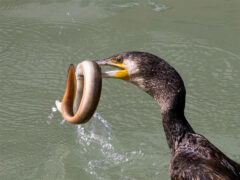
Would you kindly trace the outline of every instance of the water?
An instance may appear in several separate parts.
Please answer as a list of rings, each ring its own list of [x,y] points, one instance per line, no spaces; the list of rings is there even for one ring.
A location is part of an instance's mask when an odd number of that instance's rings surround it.
[[[68,66],[72,63],[76,65],[84,59],[95,59],[108,57],[118,52],[136,50],[151,52],[165,59],[179,71],[185,82],[187,93],[186,115],[188,120],[195,130],[205,136],[225,153],[234,160],[240,162],[240,120],[240,100],[239,96],[240,82],[240,55],[239,51],[240,43],[239,33],[240,29],[240,2],[235,0],[194,1],[190,0],[180,1],[132,0],[128,1],[94,0],[81,0],[62,1],[48,0],[41,1],[33,0],[0,0],[0,138],[0,179],[118,179],[122,180],[133,179],[169,179],[168,168],[170,160],[170,153],[167,146],[161,122],[159,107],[149,96],[134,86],[120,80],[104,79],[100,103],[97,110],[98,115],[85,125],[77,126],[64,122],[61,116],[54,107],[55,100],[63,96]]]

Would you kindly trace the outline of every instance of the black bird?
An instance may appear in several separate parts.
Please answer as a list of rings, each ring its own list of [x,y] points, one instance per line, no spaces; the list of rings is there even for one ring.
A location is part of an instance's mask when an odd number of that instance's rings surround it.
[[[185,98],[186,93],[183,80],[175,69],[162,59],[152,54],[143,52],[125,52],[113,56],[109,58],[95,61],[100,65],[107,65],[119,68],[122,70],[109,71],[102,74],[104,78],[116,78],[125,80],[136,85],[151,96],[157,101],[161,108],[162,121],[168,145],[171,151],[172,156],[169,169],[171,178],[173,180],[240,180],[240,165],[229,158],[203,136],[195,132],[184,116]]]

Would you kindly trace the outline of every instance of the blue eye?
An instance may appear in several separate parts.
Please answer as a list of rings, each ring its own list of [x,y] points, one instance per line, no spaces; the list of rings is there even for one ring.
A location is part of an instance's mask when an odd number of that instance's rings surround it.
[[[117,57],[117,62],[120,63],[122,62],[122,57]]]

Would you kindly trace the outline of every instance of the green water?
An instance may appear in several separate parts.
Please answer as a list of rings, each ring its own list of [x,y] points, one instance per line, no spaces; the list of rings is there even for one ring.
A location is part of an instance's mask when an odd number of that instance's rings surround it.
[[[160,1],[154,0],[81,0],[0,0],[0,175],[0,179],[39,179],[50,180],[54,179],[83,180],[133,180],[158,179],[169,180],[168,168],[171,156],[166,142],[161,120],[159,107],[149,96],[136,87],[123,81],[118,80],[104,79],[101,100],[97,110],[105,121],[94,118],[86,125],[76,126],[62,121],[61,113],[55,112],[54,102],[63,96],[67,71],[70,63],[77,64],[85,59],[96,59],[108,57],[119,52],[134,50],[151,52],[163,58],[176,68],[184,79],[187,92],[186,115],[188,120],[195,130],[204,135],[225,153],[235,161],[240,162],[240,50],[240,19],[240,0],[187,0],[183,1],[165,0]]]

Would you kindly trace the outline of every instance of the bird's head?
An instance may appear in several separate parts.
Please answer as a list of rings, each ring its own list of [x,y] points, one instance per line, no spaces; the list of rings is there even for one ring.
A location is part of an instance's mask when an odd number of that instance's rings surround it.
[[[132,76],[137,74],[139,71],[137,64],[137,58],[133,56],[133,53],[129,53],[121,53],[110,57],[106,59],[99,60],[95,61],[101,66],[111,66],[119,69],[117,70],[110,71],[104,72],[102,74],[103,78],[116,78],[128,81],[130,81]]]
[[[185,104],[185,90],[183,82],[180,76],[175,69],[162,59],[152,54],[143,52],[125,52],[110,57],[105,59],[98,60],[95,62],[101,66],[111,66],[119,69],[117,70],[103,72],[102,75],[103,78],[115,78],[124,80],[132,83],[138,86],[144,91],[150,95],[160,104],[162,111],[164,111],[170,108],[175,108],[180,101],[181,104]]]

